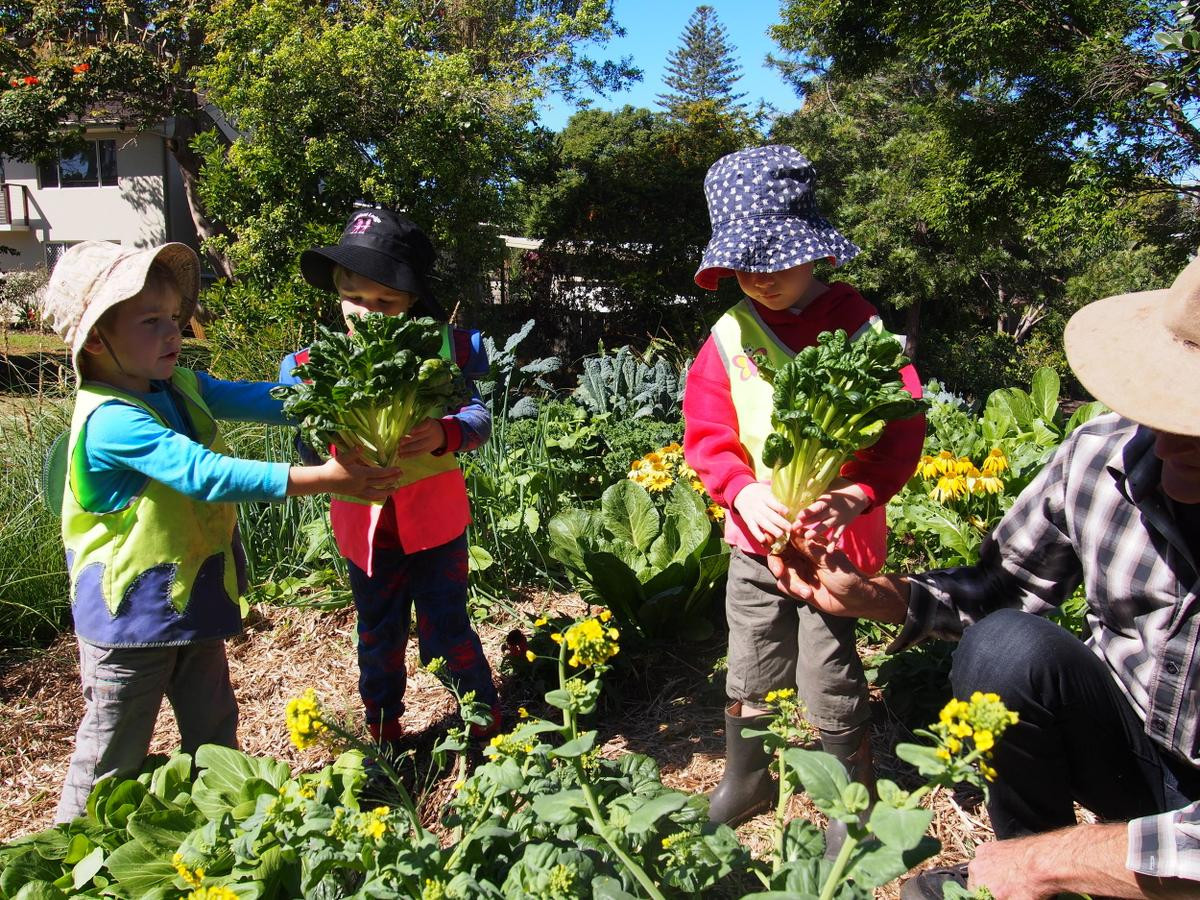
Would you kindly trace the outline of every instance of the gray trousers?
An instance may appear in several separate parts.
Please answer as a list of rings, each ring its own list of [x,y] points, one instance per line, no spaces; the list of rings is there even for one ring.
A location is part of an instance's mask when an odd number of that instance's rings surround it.
[[[164,695],[170,700],[179,728],[183,753],[193,753],[202,744],[211,743],[236,747],[238,711],[230,679],[223,638],[182,646],[106,649],[79,640],[81,685],[86,710],[76,736],[75,747],[54,822],[65,823],[84,813],[88,796],[96,782],[109,775],[131,775],[137,772],[146,757]]]
[[[727,693],[729,699],[763,707],[767,692],[794,687],[805,705],[807,720],[825,732],[842,732],[860,726],[870,718],[865,674],[855,646],[855,619],[829,615],[779,591],[763,557],[748,554],[735,547],[731,551],[726,597],[727,622],[729,627]]]

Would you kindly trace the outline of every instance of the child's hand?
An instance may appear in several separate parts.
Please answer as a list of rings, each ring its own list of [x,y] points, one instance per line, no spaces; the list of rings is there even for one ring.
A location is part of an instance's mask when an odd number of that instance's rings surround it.
[[[757,481],[747,485],[739,491],[733,502],[733,508],[741,516],[754,539],[763,544],[771,544],[780,537],[790,532],[791,524],[787,518],[787,507],[773,493],[769,485]]]
[[[803,536],[806,540],[823,543],[830,547],[835,546],[847,527],[869,505],[869,499],[860,485],[840,477],[831,485],[830,489],[799,514],[793,527],[794,533]]]
[[[445,429],[439,419],[427,418],[415,426],[412,431],[399,442],[396,453],[401,457],[409,457],[427,454],[445,447],[446,443]]]
[[[382,468],[361,464],[361,450],[341,451],[318,467],[292,467],[289,473],[288,496],[310,495],[321,493],[335,493],[370,501],[385,499],[394,490],[403,470],[399,468]]]

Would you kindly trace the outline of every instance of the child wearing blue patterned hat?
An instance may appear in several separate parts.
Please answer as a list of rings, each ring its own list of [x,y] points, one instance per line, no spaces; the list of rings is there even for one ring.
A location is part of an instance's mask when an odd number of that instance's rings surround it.
[[[854,336],[878,324],[878,312],[851,285],[814,278],[814,262],[827,259],[837,267],[860,252],[819,213],[814,198],[815,177],[810,162],[792,146],[774,145],[737,151],[718,160],[706,174],[705,189],[713,232],[694,280],[701,287],[714,291],[722,277],[734,277],[745,296],[718,320],[688,373],[684,404],[686,458],[716,502],[726,509],[725,536],[731,547],[726,607],[729,630],[726,724],[726,768],[721,783],[710,796],[710,819],[735,825],[769,806],[776,795],[768,770],[769,757],[760,740],[742,737],[743,728],[764,728],[767,692],[796,686],[806,705],[808,719],[819,729],[823,748],[840,759],[856,781],[873,784],[866,681],[854,644],[855,620],[827,615],[782,595],[766,565],[769,544],[792,528],[784,506],[770,491],[770,470],[746,450],[771,432],[771,391],[752,360],[760,351],[779,364],[816,342],[820,332],[841,329]],[[807,528],[825,534],[866,571],[879,571],[886,554],[885,504],[912,475],[924,443],[924,419],[917,417],[890,423],[877,443],[850,459],[829,492],[800,515]],[[920,382],[912,365],[900,372],[907,390],[920,397]],[[843,826],[829,829],[827,847],[845,838]]]

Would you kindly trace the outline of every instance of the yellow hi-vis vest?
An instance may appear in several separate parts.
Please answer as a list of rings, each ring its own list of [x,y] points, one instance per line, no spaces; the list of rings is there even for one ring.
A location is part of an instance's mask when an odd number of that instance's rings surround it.
[[[137,406],[161,421],[160,414],[134,396],[107,386],[85,382],[78,391],[68,445],[68,476],[63,498],[62,526],[76,632],[84,640],[102,646],[153,646],[181,644],[236,634],[240,629],[239,593],[242,557],[236,538],[236,504],[196,501],[153,479],[147,479],[140,493],[122,509],[95,513],[84,451],[88,419],[105,403],[119,402]],[[176,367],[171,380],[184,415],[196,432],[192,437],[215,452],[227,452],[212,415],[200,396],[194,372]]]

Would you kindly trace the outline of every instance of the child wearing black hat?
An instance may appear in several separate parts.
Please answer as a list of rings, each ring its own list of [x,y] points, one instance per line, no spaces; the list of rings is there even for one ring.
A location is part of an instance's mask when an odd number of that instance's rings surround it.
[[[401,443],[403,482],[381,507],[331,499],[331,524],[338,548],[347,561],[358,618],[359,686],[368,730],[375,741],[388,749],[401,737],[406,682],[405,655],[413,606],[416,610],[419,653],[424,664],[441,656],[460,693],[473,691],[477,700],[491,706],[492,722],[487,728],[472,728],[475,737],[487,737],[499,731],[500,709],[491,671],[467,612],[468,557],[465,531],[470,519],[465,480],[453,454],[475,449],[488,439],[492,425],[489,412],[476,393],[466,406],[420,423]],[[305,250],[300,259],[302,276],[314,286],[338,293],[348,327],[353,328],[353,317],[371,312],[447,318],[428,286],[435,253],[427,236],[414,222],[387,209],[359,208],[351,214],[338,245]],[[450,329],[449,348],[467,380],[487,374],[488,363],[479,332]],[[294,383],[293,368],[307,360],[307,349],[284,358],[279,381]]]
[[[722,277],[735,277],[745,296],[717,321],[688,374],[684,403],[684,455],[716,502],[728,510],[724,534],[731,547],[726,606],[729,629],[726,724],[726,766],[722,781],[710,797],[710,819],[735,824],[766,808],[777,794],[768,772],[769,758],[760,739],[742,737],[743,728],[763,728],[768,692],[796,687],[805,703],[808,719],[819,728],[823,749],[838,757],[857,781],[873,784],[866,681],[854,642],[855,620],[826,615],[781,594],[766,564],[769,544],[792,529],[785,506],[770,491],[771,469],[761,463],[761,448],[771,430],[772,388],[758,374],[752,355],[761,351],[778,367],[818,339],[819,332],[843,329],[852,336],[878,325],[877,311],[851,285],[814,279],[813,262],[824,257],[840,265],[860,250],[819,215],[813,195],[814,177],[810,162],[791,146],[776,145],[738,151],[717,161],[706,175],[705,186],[713,232],[694,280],[704,289],[715,290]],[[864,571],[878,571],[886,555],[885,505],[913,473],[924,443],[923,417],[891,422],[877,443],[848,462],[830,491],[800,515],[806,527],[828,534]],[[910,365],[900,372],[907,390],[919,398],[922,387]],[[826,849],[840,838],[831,828]]]

